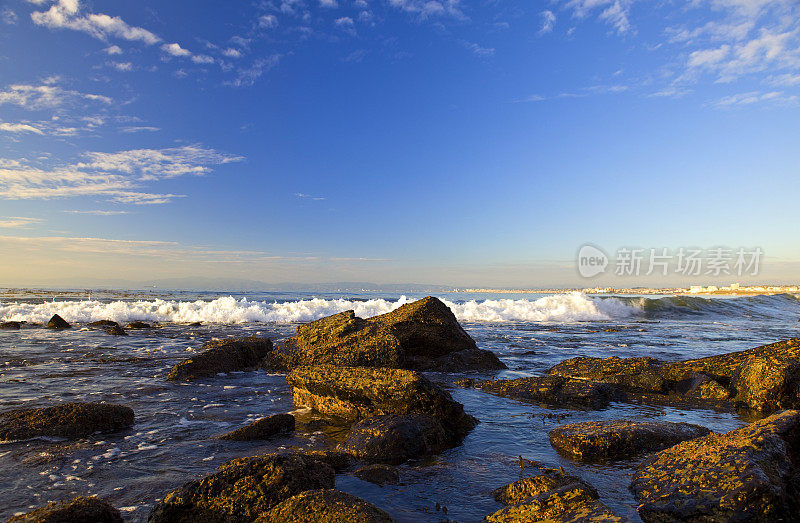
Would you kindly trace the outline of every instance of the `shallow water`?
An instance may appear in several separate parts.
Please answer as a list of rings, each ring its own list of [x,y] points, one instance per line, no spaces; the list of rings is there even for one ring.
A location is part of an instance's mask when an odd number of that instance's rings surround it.
[[[145,521],[154,502],[183,482],[209,473],[229,459],[290,448],[316,448],[337,437],[300,423],[296,435],[265,442],[229,442],[214,438],[261,416],[294,410],[284,376],[258,371],[227,374],[184,385],[164,381],[170,367],[211,339],[254,334],[278,338],[294,333],[293,318],[312,319],[353,304],[366,315],[394,308],[402,299],[398,296],[324,296],[315,304],[301,296],[258,296],[236,296],[196,295],[160,295],[161,300],[207,318],[234,314],[238,323],[205,323],[199,327],[170,323],[157,329],[133,331],[125,338],[79,327],[60,332],[28,327],[18,331],[0,330],[0,408],[35,407],[63,401],[105,401],[130,405],[136,413],[136,425],[128,431],[71,442],[33,440],[0,444],[0,519],[55,500],[81,494],[105,497],[122,510],[127,521]],[[624,297],[613,304],[593,304],[594,299],[570,296],[539,303],[539,295],[503,302],[500,296],[446,296],[448,301],[480,347],[492,350],[510,367],[499,376],[510,377],[539,374],[561,360],[576,356],[649,356],[671,360],[739,350],[799,335],[800,300],[787,296],[702,301]],[[375,503],[400,521],[476,521],[501,507],[490,497],[490,490],[520,478],[518,454],[584,478],[598,489],[602,501],[620,514],[638,521],[635,502],[627,489],[634,461],[587,465],[559,456],[549,445],[546,432],[561,423],[620,418],[653,419],[699,423],[721,433],[745,423],[738,415],[707,411],[617,404],[603,411],[545,409],[450,385],[464,375],[430,374],[431,378],[441,383],[481,421],[460,446],[432,459],[400,466],[401,484],[379,487],[347,475],[337,475],[337,487]],[[92,321],[96,313],[121,321],[152,318],[142,311],[155,304],[152,296],[104,296],[94,302],[76,300],[74,295],[56,302],[29,295],[2,298],[0,318],[34,321],[59,309],[68,321]],[[286,312],[282,321],[256,322],[246,317],[272,311]],[[435,509],[437,503],[448,508],[447,516]],[[560,420],[541,416],[555,412]]]

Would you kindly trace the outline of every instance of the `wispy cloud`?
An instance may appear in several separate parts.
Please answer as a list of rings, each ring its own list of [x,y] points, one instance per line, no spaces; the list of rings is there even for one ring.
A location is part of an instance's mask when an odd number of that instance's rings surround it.
[[[42,130],[32,125],[23,123],[14,123],[0,122],[0,131],[18,134],[19,133],[32,133],[42,135],[44,134]]]
[[[396,8],[416,16],[422,19],[433,17],[449,17],[459,19],[467,18],[461,8],[460,0],[388,0],[390,5]]]
[[[57,85],[49,84],[32,85],[26,84],[12,84],[0,93],[0,105],[5,104],[15,105],[32,110],[52,109],[77,102],[92,102],[104,104],[112,104],[112,98],[103,95],[82,93],[77,91],[64,89]]]
[[[744,106],[758,104],[768,104],[782,106],[797,105],[800,99],[797,95],[788,95],[782,91],[761,92],[757,91],[740,93],[724,97],[709,104],[718,108],[728,108],[738,106]]]
[[[130,211],[116,210],[66,210],[61,212],[63,212],[68,214],[87,215],[108,216],[130,214]]]
[[[543,35],[552,32],[556,22],[556,16],[553,12],[549,10],[545,10],[540,13],[542,20],[542,24],[538,33],[539,35]]]
[[[479,57],[486,58],[494,55],[496,49],[492,48],[483,47],[476,43],[465,41],[461,43],[469,50],[474,54]]]
[[[299,192],[294,194],[297,198],[310,200],[315,201],[322,201],[327,199],[324,197],[318,196],[314,196],[307,194]]]
[[[125,133],[151,132],[156,132],[162,130],[158,127],[152,126],[128,126],[119,128],[119,131]]]
[[[34,224],[42,222],[43,220],[38,218],[22,217],[0,217],[0,228],[27,228]]]
[[[130,41],[139,41],[149,45],[157,44],[161,39],[153,33],[143,28],[129,25],[119,17],[114,17],[104,14],[87,14],[81,12],[81,5],[79,0],[59,0],[46,11],[32,13],[31,18],[35,24],[54,29],[69,29],[84,32],[95,38],[105,41],[112,37],[118,38]]]
[[[631,8],[635,0],[567,0],[566,7],[572,10],[573,15],[577,18],[585,18],[597,12],[599,18],[613,27],[618,34],[624,34],[632,31],[632,25],[630,21],[630,14]]]
[[[3,7],[5,8],[0,9],[0,20],[4,23],[8,25],[13,25],[17,23],[18,18],[16,14],[13,10],[8,7]]]

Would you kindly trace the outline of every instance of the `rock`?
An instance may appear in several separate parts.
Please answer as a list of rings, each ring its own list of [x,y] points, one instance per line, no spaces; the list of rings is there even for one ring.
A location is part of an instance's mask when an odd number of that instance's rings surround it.
[[[220,439],[240,441],[244,441],[268,439],[276,435],[293,432],[295,428],[295,419],[293,415],[289,414],[278,414],[262,418],[251,423],[246,426],[231,432],[220,437]]]
[[[212,523],[219,522],[252,522],[283,501],[304,491],[318,489],[331,489],[334,485],[334,470],[319,458],[298,452],[289,454],[271,454],[237,459],[220,466],[216,472],[202,479],[189,482],[171,492],[152,509],[148,522],[159,523],[164,522],[187,523],[200,521]]]
[[[710,434],[704,437],[684,442],[656,454],[637,467],[630,488],[639,502],[639,513],[644,521],[792,521],[800,511],[800,498],[797,493],[800,475],[800,411],[786,411],[724,434]]]
[[[771,412],[779,409],[800,406],[800,363],[796,360],[775,355],[751,356],[737,367],[732,378],[732,385],[737,394],[735,399],[745,404],[752,409]]]
[[[407,460],[439,453],[451,446],[452,440],[439,421],[429,416],[420,414],[410,415],[384,415],[371,417],[360,421],[353,426],[343,442],[336,449],[350,454],[359,459],[394,464],[399,464]]]
[[[119,336],[128,336],[127,332],[118,325],[109,328],[105,330],[106,333],[110,335]]]
[[[349,467],[352,463],[354,459],[352,455],[346,452],[335,450],[325,449],[327,450],[316,450],[306,451],[305,454],[310,457],[320,460],[332,467],[337,473]]]
[[[479,389],[500,396],[520,401],[558,406],[573,407],[592,409],[601,409],[607,407],[612,400],[620,399],[620,394],[615,387],[604,383],[598,383],[587,380],[573,379],[552,375],[547,376],[475,382],[474,386]]]
[[[80,496],[68,501],[54,502],[26,513],[9,518],[6,523],[123,523],[123,519],[118,510],[105,501],[95,497],[86,497]]]
[[[56,406],[32,409],[17,409],[0,413],[0,440],[20,440],[43,436],[76,439],[85,437],[97,432],[109,433],[125,429],[134,424],[134,411],[128,407],[119,405],[100,403],[66,403]]]
[[[203,351],[174,366],[167,377],[168,380],[181,380],[188,381],[199,378],[234,371],[246,370],[256,368],[264,357],[272,348],[272,343],[270,339],[253,336],[242,338],[235,338],[212,341],[203,346]]]
[[[129,323],[126,327],[126,328],[131,330],[144,329],[150,329],[154,327],[150,324],[142,321],[136,321]]]
[[[550,431],[549,440],[554,448],[577,460],[589,460],[627,458],[667,448],[683,441],[707,435],[711,432],[706,427],[680,422],[643,422],[620,420],[576,423],[560,426]]]
[[[21,326],[21,322],[17,321],[6,321],[8,322],[4,322],[0,323],[0,329],[5,330],[19,330]]]
[[[360,468],[354,471],[354,476],[365,481],[382,486],[385,484],[395,484],[399,482],[399,474],[396,468],[385,464],[372,464]]]
[[[46,325],[46,328],[50,329],[59,330],[71,328],[71,325],[62,318],[57,314],[54,314],[51,318]]]
[[[532,521],[565,522],[592,521],[624,521],[598,500],[598,495],[595,489],[578,478],[567,476],[543,474],[532,478],[525,478],[493,492],[497,500],[503,503],[508,503],[506,507],[486,517],[486,521],[499,522],[527,522]]]
[[[387,513],[362,499],[343,492],[331,489],[305,491],[282,502],[257,519],[257,523],[282,523],[286,522],[307,523],[390,523],[394,521]]]
[[[549,374],[569,378],[587,378],[591,380],[611,384],[628,391],[653,392],[658,393],[667,392],[668,382],[659,373],[661,363],[657,360],[649,357],[627,358],[610,357],[605,359],[584,357],[578,357],[561,362],[549,370]]]
[[[480,370],[493,370],[507,368],[492,352],[478,349],[474,341],[461,327],[450,309],[436,298],[429,297],[400,307],[392,312],[366,319],[358,318],[353,311],[347,311],[299,326],[295,336],[279,344],[265,360],[265,366],[273,369],[286,370],[300,366],[331,364],[339,366],[359,366],[451,371]]]
[[[88,323],[89,326],[96,327],[110,328],[113,327],[119,327],[119,323],[115,321],[111,320],[100,320]]]
[[[440,422],[451,440],[458,441],[472,429],[477,422],[475,418],[464,413],[463,406],[453,400],[449,393],[431,382],[420,373],[408,370],[361,367],[340,367],[329,365],[297,368],[287,375],[287,383],[292,386],[295,407],[308,407],[320,413],[350,421],[354,421],[378,415],[395,414],[425,414]]]

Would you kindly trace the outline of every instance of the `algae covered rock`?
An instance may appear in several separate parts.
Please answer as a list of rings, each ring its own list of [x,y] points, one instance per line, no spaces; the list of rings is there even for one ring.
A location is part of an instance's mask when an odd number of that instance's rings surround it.
[[[478,389],[500,396],[524,402],[591,409],[602,409],[608,406],[611,401],[619,399],[620,393],[615,387],[604,383],[598,383],[587,380],[565,378],[557,375],[486,381],[480,381],[473,384]]]
[[[663,449],[684,441],[707,435],[711,432],[706,427],[680,422],[642,422],[623,420],[576,423],[560,426],[550,431],[549,439],[553,447],[576,460],[589,460],[626,458]]]
[[[18,440],[44,436],[71,439],[83,438],[97,432],[108,433],[126,429],[134,424],[134,411],[128,407],[119,405],[100,403],[84,403],[74,402],[44,408],[16,409],[0,413],[0,440]]]
[[[126,328],[132,330],[147,329],[151,329],[154,327],[150,324],[142,321],[136,321],[130,322],[126,327]]]
[[[336,449],[347,452],[360,459],[393,464],[398,464],[410,459],[439,453],[456,443],[437,419],[420,414],[410,415],[387,415],[371,417],[360,421],[351,428],[345,439]]]
[[[3,322],[0,322],[0,330],[20,330],[22,322],[16,321],[7,321]]]
[[[724,434],[714,434],[681,443],[656,454],[638,466],[632,478],[631,489],[640,504],[639,513],[644,521],[782,521],[791,521],[799,514],[798,481],[800,477],[800,411],[786,411]]]
[[[54,502],[26,513],[9,518],[6,523],[124,523],[119,511],[104,500],[94,497],[86,497],[80,496],[67,501]]]
[[[401,369],[358,367],[340,367],[329,365],[297,368],[287,375],[287,383],[292,386],[295,407],[308,407],[320,413],[350,421],[355,421],[373,416],[391,414],[425,414],[439,421],[450,435],[458,439],[472,429],[478,420],[464,413],[463,406],[452,399],[449,393],[433,383],[418,372]]]
[[[187,381],[228,372],[246,370],[256,368],[272,348],[272,340],[255,336],[241,338],[235,338],[212,341],[202,347],[203,351],[179,363],[172,368],[167,379],[175,381],[182,380]]]
[[[354,311],[347,311],[298,326],[296,335],[282,343],[265,359],[265,366],[273,369],[286,370],[300,366],[331,364],[342,366],[360,366],[452,371],[501,369],[505,367],[493,353],[478,349],[474,341],[461,327],[450,309],[437,298],[427,297],[421,300],[404,305],[389,313],[365,319],[356,317]]]
[[[597,499],[597,492],[591,485],[575,477],[559,474],[552,474],[542,473],[534,476],[524,478],[499,488],[492,491],[492,495],[496,501],[506,505],[523,502],[527,499],[533,496],[556,489],[567,486],[578,486],[588,492],[593,499]]]
[[[395,467],[384,464],[376,463],[361,467],[353,472],[354,476],[362,480],[381,486],[385,484],[395,484],[399,482],[399,473]]]
[[[783,408],[800,407],[800,363],[796,360],[780,356],[770,355],[763,356],[753,356],[745,360],[735,371],[731,381],[733,388],[737,391],[736,399],[752,409],[771,412]]]
[[[285,522],[310,523],[390,523],[394,520],[387,513],[362,499],[347,493],[331,489],[311,490],[301,493],[282,502],[256,520],[259,523],[281,523]]]
[[[268,439],[276,435],[289,433],[295,431],[295,419],[293,415],[289,414],[277,414],[256,420],[246,426],[231,432],[220,437],[220,439],[242,441]]]
[[[185,523],[201,521],[210,523],[223,522],[252,522],[283,501],[304,491],[318,489],[331,489],[334,485],[334,470],[326,463],[317,457],[301,453],[287,454],[272,454],[237,459],[220,466],[217,472],[202,479],[189,482],[171,492],[153,508],[148,518],[149,522],[178,522]]]
[[[46,328],[54,330],[59,330],[71,328],[71,325],[67,322],[60,316],[58,314],[54,314],[51,318],[46,325]]]

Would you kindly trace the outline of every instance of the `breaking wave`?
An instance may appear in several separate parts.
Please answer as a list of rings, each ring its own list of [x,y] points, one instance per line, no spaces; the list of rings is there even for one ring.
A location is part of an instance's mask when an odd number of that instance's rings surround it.
[[[0,302],[0,319],[7,321],[45,322],[55,313],[72,322],[82,323],[106,319],[124,322],[137,320],[180,323],[195,322],[231,324],[257,322],[280,323],[306,322],[347,310],[354,310],[357,316],[368,317],[389,312],[412,300],[404,296],[396,300],[376,299],[359,300],[315,298],[281,302],[240,299],[228,296],[210,300],[185,301],[157,299],[151,300],[105,302],[96,300],[66,301],[38,303]],[[633,297],[595,297],[576,292],[546,296],[534,300],[512,299],[453,301],[444,300],[460,321],[485,322],[564,322],[618,320],[633,318],[671,318],[711,314],[738,317],[779,317],[800,312],[800,301],[796,296],[788,295],[745,297],[724,299],[680,296],[659,298]]]

